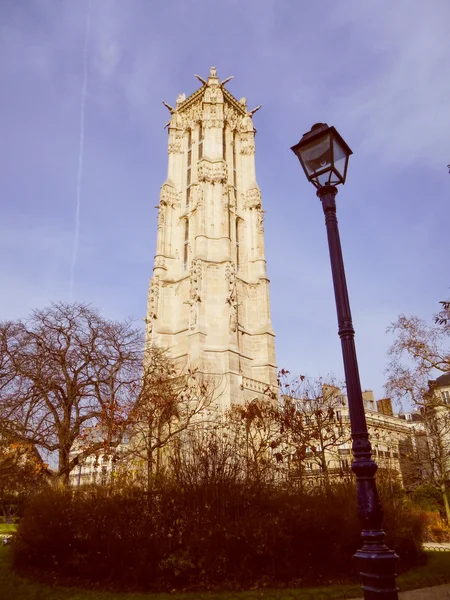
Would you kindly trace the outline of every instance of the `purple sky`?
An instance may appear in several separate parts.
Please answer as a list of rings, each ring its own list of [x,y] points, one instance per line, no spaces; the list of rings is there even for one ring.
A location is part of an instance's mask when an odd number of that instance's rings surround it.
[[[318,3],[295,0],[167,0],[91,0],[81,193],[79,246],[74,275],[74,299],[97,304],[108,318],[145,317],[148,282],[152,272],[159,191],[167,172],[167,132],[162,128],[170,116],[160,100],[174,104],[179,92],[192,93],[199,85],[193,74],[208,75],[210,65],[216,65],[220,79],[235,75],[227,87],[236,98],[247,97],[249,108],[264,104],[254,118],[257,133],[257,173],[265,210],[266,255],[271,286],[272,316],[277,339],[277,364],[296,374],[325,375],[331,372],[341,379],[343,373],[325,231],[320,203],[289,148],[318,120],[334,124],[353,150],[347,183],[336,198],[354,322],[362,385],[382,395],[389,337],[385,328],[402,312],[428,318],[449,294],[449,215],[450,177],[445,166],[450,162],[450,3],[446,0],[413,3],[408,0],[322,0]],[[33,308],[69,298],[76,209],[80,138],[80,113],[88,0],[2,0],[0,26],[0,172],[1,194],[0,244],[1,319],[24,317]]]

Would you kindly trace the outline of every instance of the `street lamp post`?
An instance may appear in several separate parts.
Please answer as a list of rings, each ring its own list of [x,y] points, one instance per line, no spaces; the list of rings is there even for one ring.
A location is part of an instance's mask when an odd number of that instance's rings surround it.
[[[337,185],[345,183],[348,161],[352,151],[334,127],[329,127],[325,124],[319,123],[312,127],[292,149],[299,159],[308,179],[317,189],[317,195],[321,201],[325,217],[339,330],[338,331],[341,342],[350,414],[353,458],[352,469],[356,476],[358,515],[362,522],[362,536],[363,546],[355,555],[360,573],[365,600],[397,600],[398,594],[395,578],[397,555],[384,544],[385,534],[382,528],[382,509],[377,490],[375,475],[378,467],[372,456],[372,450],[368,434],[358,368],[352,320],[336,213],[336,203]]]

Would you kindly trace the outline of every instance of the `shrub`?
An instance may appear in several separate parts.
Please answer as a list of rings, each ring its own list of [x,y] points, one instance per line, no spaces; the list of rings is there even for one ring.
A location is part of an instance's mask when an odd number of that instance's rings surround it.
[[[414,489],[410,495],[412,502],[422,509],[428,511],[433,512],[437,511],[444,514],[444,509],[442,497],[442,493],[434,486],[428,483],[423,483],[423,484]]]
[[[350,558],[360,544],[360,525],[356,516],[354,487],[338,487],[327,497],[319,488],[301,496],[297,492],[271,487],[221,483],[180,487],[165,481],[149,492],[131,488],[117,492],[105,489],[49,491],[38,496],[31,502],[20,524],[14,551],[15,564],[55,576],[60,580],[69,580],[124,589],[148,589],[152,590],[230,588],[270,585],[275,586],[323,583],[353,579],[356,573]],[[417,564],[420,554],[422,519],[405,504],[395,507],[387,503],[386,518],[390,546],[402,553],[401,568]]]
[[[425,512],[423,516],[425,524],[425,540],[429,542],[442,543],[450,542],[450,527],[445,523],[437,512]]]

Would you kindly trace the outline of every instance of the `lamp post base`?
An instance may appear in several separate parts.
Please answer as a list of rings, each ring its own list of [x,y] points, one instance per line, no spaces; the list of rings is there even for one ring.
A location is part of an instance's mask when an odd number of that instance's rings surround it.
[[[396,585],[396,565],[398,557],[393,550],[389,550],[385,544],[381,543],[370,544],[368,543],[355,553],[354,558],[357,563],[358,570],[360,573],[365,600],[398,600],[398,589]]]

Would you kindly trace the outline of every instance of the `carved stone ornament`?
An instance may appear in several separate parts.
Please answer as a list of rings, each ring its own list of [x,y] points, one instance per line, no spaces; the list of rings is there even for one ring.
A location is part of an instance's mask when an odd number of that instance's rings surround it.
[[[261,191],[256,187],[247,190],[245,194],[245,198],[244,205],[246,209],[253,210],[251,209],[261,210],[262,206]]]
[[[240,134],[241,148],[240,153],[244,155],[255,155],[254,132],[245,132]]]
[[[191,105],[180,113],[181,119],[181,125],[184,130],[190,129],[194,128],[197,123],[202,120],[202,105],[200,101]]]
[[[236,295],[236,285],[235,268],[233,263],[227,262],[225,269],[225,278],[227,282],[228,286],[228,295],[226,299],[226,303],[230,304],[230,308],[229,323],[230,331],[234,332],[237,330],[238,322],[238,314],[237,309],[238,305]]]
[[[254,133],[254,127],[253,122],[251,117],[248,113],[247,115],[243,116],[240,117],[239,126],[241,133],[246,133],[246,132],[255,134]]]
[[[198,170],[198,180],[201,181],[208,182],[213,184],[218,183],[226,183],[227,179],[227,166],[224,161],[220,161],[213,163],[206,160],[199,161]]]
[[[169,133],[169,139],[168,150],[169,154],[183,154],[183,150],[184,136],[183,130],[180,129],[170,128]]]
[[[153,330],[153,323],[157,318],[158,309],[159,293],[159,276],[155,275],[151,280],[149,288],[148,301],[148,308],[146,322],[147,330],[147,334],[150,335]]]
[[[192,184],[190,190],[191,188],[190,200],[191,210],[194,211],[198,208],[201,208],[203,205],[203,191],[201,186],[197,184]]]
[[[155,259],[154,266],[158,268],[165,268],[165,260],[163,256],[157,256]]]
[[[235,108],[226,102],[224,105],[224,117],[226,122],[228,123],[231,130],[235,130],[238,128],[238,124],[242,118],[242,117]]]
[[[258,219],[257,224],[258,228],[261,233],[264,231],[264,215],[266,211],[265,211],[260,208],[259,210],[258,208],[257,219]]]
[[[196,302],[201,301],[200,290],[202,278],[202,261],[199,259],[193,259],[190,269],[190,299],[196,301]]]
[[[205,128],[215,128],[222,129],[224,124],[224,120],[217,115],[215,114],[208,114],[204,116],[203,124]]]
[[[172,185],[166,183],[161,187],[160,196],[160,206],[168,206],[173,208],[178,202],[178,198],[177,193],[175,189]]]
[[[223,103],[223,94],[218,85],[210,85],[205,91],[203,101],[209,103],[214,104],[219,103]]]
[[[234,264],[231,262],[227,262],[225,269],[225,278],[227,282],[228,286],[228,291],[229,297],[230,297],[235,294],[235,271]]]
[[[177,130],[181,131],[183,127],[183,122],[181,114],[176,110],[174,111],[173,111],[171,119],[169,123],[169,132],[173,132]]]
[[[230,185],[227,186],[227,190],[228,194],[227,193],[228,199],[229,207],[232,212],[235,212],[236,208],[236,195],[234,186],[230,184]]]
[[[197,323],[198,313],[198,304],[201,300],[202,267],[202,261],[199,259],[193,259],[190,269],[190,287],[188,304],[190,305],[189,318],[189,326],[191,330],[194,330]]]

